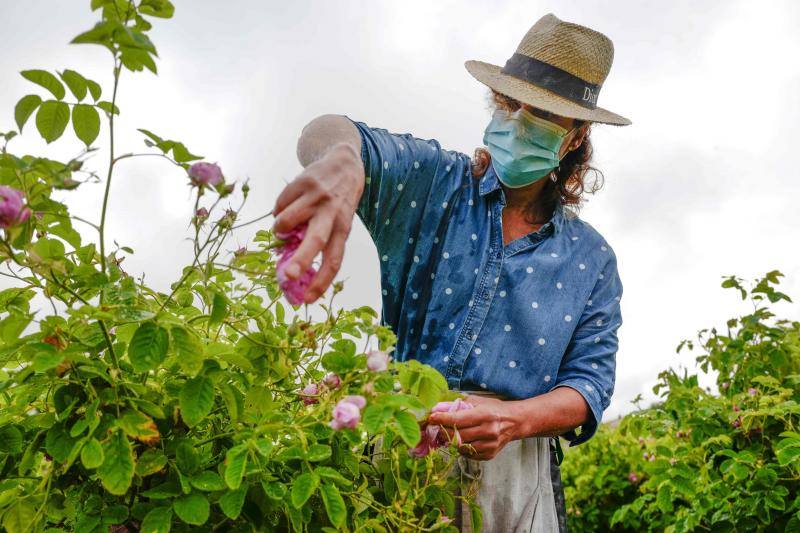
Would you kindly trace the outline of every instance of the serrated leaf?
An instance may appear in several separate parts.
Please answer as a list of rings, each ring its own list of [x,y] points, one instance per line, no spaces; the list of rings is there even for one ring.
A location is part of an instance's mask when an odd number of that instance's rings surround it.
[[[295,508],[300,509],[315,491],[320,483],[320,479],[316,474],[307,472],[297,477],[292,484],[291,495],[292,504]]]
[[[68,69],[59,74],[61,78],[70,90],[71,92],[79,102],[85,98],[87,91],[87,80],[82,75],[75,71]]]
[[[100,129],[100,117],[96,109],[92,106],[84,104],[78,104],[73,107],[72,116],[73,129],[77,137],[88,147],[98,136]]]
[[[63,99],[65,95],[65,89],[62,83],[51,73],[43,70],[35,69],[29,70],[21,71],[21,75],[26,79],[48,90],[59,100]]]
[[[32,526],[36,524],[35,518],[37,514],[37,509],[30,498],[18,498],[12,503],[11,501],[9,506],[2,516],[2,524],[6,533],[24,533],[37,528]]]
[[[37,95],[26,95],[17,102],[14,113],[15,115],[15,121],[21,133],[24,126],[30,116],[39,106],[42,102],[42,99]]]
[[[225,515],[229,518],[233,520],[238,518],[242,508],[247,493],[248,487],[247,485],[242,485],[237,489],[226,492],[219,500],[219,505]]]
[[[69,107],[66,103],[50,100],[44,102],[40,105],[36,115],[36,125],[39,132],[48,144],[59,138],[63,133],[69,121],[70,114]]]
[[[321,485],[320,490],[325,508],[328,516],[333,525],[338,528],[343,526],[347,518],[347,512],[345,504],[337,487],[331,484],[325,484]]]
[[[331,457],[332,453],[331,447],[327,445],[318,443],[310,445],[308,451],[306,457],[310,462],[318,462],[323,461]]]
[[[171,18],[174,13],[174,7],[169,0],[142,0],[138,8],[139,12],[144,15],[148,15],[163,18]]]
[[[162,470],[167,465],[167,457],[159,450],[149,449],[139,456],[136,465],[135,471],[138,476],[145,477],[156,473]]]
[[[179,397],[179,403],[183,420],[189,427],[193,427],[203,420],[212,410],[214,403],[214,389],[211,380],[203,376],[198,376],[187,381],[181,390]]]
[[[132,482],[135,467],[132,448],[127,438],[123,432],[118,430],[111,434],[103,447],[104,460],[98,471],[98,475],[105,489],[110,493],[116,495],[122,495],[126,493]]]
[[[216,491],[225,489],[226,486],[220,475],[212,471],[204,471],[196,475],[190,477],[190,482],[193,487],[205,491]]]
[[[212,324],[217,324],[223,321],[228,313],[228,307],[226,298],[218,292],[214,294],[209,322]]]
[[[95,469],[101,466],[104,461],[104,452],[100,442],[93,438],[91,438],[84,444],[80,455],[82,464],[88,469]]]
[[[314,471],[320,478],[335,482],[335,483],[347,486],[351,485],[351,481],[346,478],[338,471],[333,468],[324,466],[319,466],[321,467],[316,467]]]
[[[144,372],[155,369],[164,361],[169,345],[169,337],[167,331],[163,328],[151,322],[146,322],[139,326],[131,339],[128,354],[130,360],[136,372]]]
[[[171,507],[164,506],[160,507],[155,507],[149,511],[142,522],[141,526],[140,533],[169,533],[171,527],[172,513]]]
[[[400,411],[395,413],[395,419],[398,430],[398,433],[407,446],[411,447],[415,446],[419,443],[421,436],[419,425],[415,416],[406,411]]]
[[[16,454],[22,452],[23,436],[21,432],[17,427],[11,425],[7,425],[0,428],[0,452],[11,454]]]
[[[188,151],[188,149],[181,143],[175,143],[172,147],[173,156],[176,162],[187,162],[202,159],[202,156],[195,155]]]
[[[225,473],[225,481],[228,487],[232,489],[237,489],[241,484],[246,467],[247,462],[248,450],[246,445],[242,444],[229,449],[226,453],[225,464],[226,468]]]
[[[173,508],[177,516],[186,523],[192,525],[202,525],[207,521],[210,513],[210,505],[206,497],[199,493],[193,493],[176,499],[173,503]]]
[[[204,358],[203,347],[198,338],[192,333],[181,327],[172,327],[171,332],[172,346],[173,350],[177,356],[179,364],[184,371],[190,375],[196,375],[202,367],[202,363]]]

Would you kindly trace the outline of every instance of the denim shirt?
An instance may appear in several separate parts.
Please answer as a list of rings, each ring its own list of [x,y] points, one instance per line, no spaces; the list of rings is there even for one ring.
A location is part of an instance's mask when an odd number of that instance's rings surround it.
[[[561,206],[541,228],[504,245],[501,222],[506,196],[491,165],[482,178],[472,177],[470,156],[442,148],[438,141],[415,138],[409,134],[395,134],[351,120],[361,134],[366,183],[356,213],[370,233],[379,253],[382,291],[382,323],[391,327],[397,336],[394,358],[400,361],[414,358],[441,371],[452,390],[487,390],[511,399],[528,399],[564,385],[583,395],[592,413],[577,434],[573,429],[562,435],[574,446],[589,440],[596,431],[613,394],[622,287],[613,250],[595,228]]]

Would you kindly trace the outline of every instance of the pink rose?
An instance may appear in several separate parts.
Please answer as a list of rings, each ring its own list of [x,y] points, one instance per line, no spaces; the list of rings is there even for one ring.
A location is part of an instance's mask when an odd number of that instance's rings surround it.
[[[346,401],[355,405],[360,409],[363,409],[366,405],[366,400],[363,396],[359,395],[351,395],[344,398],[343,401]]]
[[[441,430],[441,426],[432,424],[425,422],[421,429],[421,439],[418,445],[408,451],[409,455],[416,457],[426,457],[432,450],[448,444],[447,434]],[[468,402],[463,401],[460,397],[453,401],[439,402],[431,409],[431,413],[440,412],[453,412],[473,408],[474,406]],[[457,436],[457,443],[461,445],[460,436]]]
[[[286,296],[288,301],[293,305],[299,305],[304,303],[305,292],[316,274],[316,270],[311,266],[295,280],[286,275],[285,269],[289,261],[299,246],[305,236],[307,228],[307,222],[297,226],[288,232],[275,232],[276,237],[284,241],[277,249],[281,255],[276,264],[276,275],[279,286]]]
[[[301,305],[304,301],[305,292],[310,285],[316,274],[316,270],[312,267],[307,270],[296,279],[292,279],[287,276],[285,272],[286,265],[293,254],[294,249],[281,256],[276,265],[276,277],[280,288],[283,292],[289,302],[293,305]]]
[[[390,358],[386,352],[379,350],[372,350],[367,357],[367,367],[370,371],[379,372],[387,370]]]
[[[318,403],[318,399],[316,397],[319,393],[319,389],[317,384],[313,383],[306,386],[301,392],[301,399],[305,405],[309,405]]]
[[[191,165],[188,171],[189,176],[193,184],[197,186],[216,186],[224,181],[221,169],[217,164],[213,163],[198,162]]]
[[[757,390],[757,389],[751,387],[751,388],[748,389],[748,394],[752,396],[756,395],[758,391]]]
[[[324,385],[331,389],[337,389],[341,384],[341,380],[337,374],[331,372],[331,373],[326,374],[322,381]]]
[[[632,473],[629,473],[628,478],[631,483],[635,483],[638,481],[638,477],[634,472],[630,472]]]
[[[348,397],[338,402],[333,411],[333,419],[329,422],[329,426],[337,431],[346,428],[352,429],[357,426],[361,418],[361,411],[360,402],[356,403],[350,400],[357,398],[361,398],[363,401],[363,397]]]
[[[199,219],[204,219],[208,217],[209,216],[209,212],[208,211],[205,207],[201,207],[196,211],[196,215],[195,216]]]
[[[729,381],[728,383],[727,381],[722,383],[722,388],[724,389],[728,389],[729,385]]]
[[[6,229],[20,224],[26,221],[29,217],[31,213],[30,209],[24,205],[24,196],[22,192],[11,187],[5,186],[0,186],[0,228]]]

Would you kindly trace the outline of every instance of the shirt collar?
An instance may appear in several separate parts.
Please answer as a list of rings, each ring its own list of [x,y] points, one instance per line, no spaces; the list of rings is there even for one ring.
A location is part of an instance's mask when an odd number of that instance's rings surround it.
[[[479,185],[479,195],[484,196],[500,188],[502,192],[501,185],[492,165],[491,161]],[[553,215],[550,220],[539,229],[546,231],[552,226],[554,234],[563,229],[566,216],[564,206],[559,203],[556,207]],[[503,190],[503,199],[505,195]]]

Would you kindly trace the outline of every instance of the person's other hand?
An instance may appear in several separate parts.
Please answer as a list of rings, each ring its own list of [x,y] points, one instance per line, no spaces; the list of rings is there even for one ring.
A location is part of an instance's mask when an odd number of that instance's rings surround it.
[[[305,292],[305,303],[311,303],[324,293],[341,267],[345,244],[365,183],[365,173],[362,160],[353,145],[343,142],[335,145],[321,158],[310,164],[291,181],[278,196],[273,211],[273,232],[287,232],[308,220],[308,227],[304,239],[286,265],[285,272],[288,278],[296,279],[311,266],[313,260],[319,252],[323,251],[323,264]]]
[[[514,407],[515,402],[477,396],[468,395],[465,400],[475,406],[473,408],[452,412],[432,413],[429,417],[429,423],[440,425],[451,440],[455,438],[455,431],[460,436],[461,442],[459,449],[462,454],[472,459],[487,460],[494,458],[507,443],[518,438],[519,424],[518,415]]]

